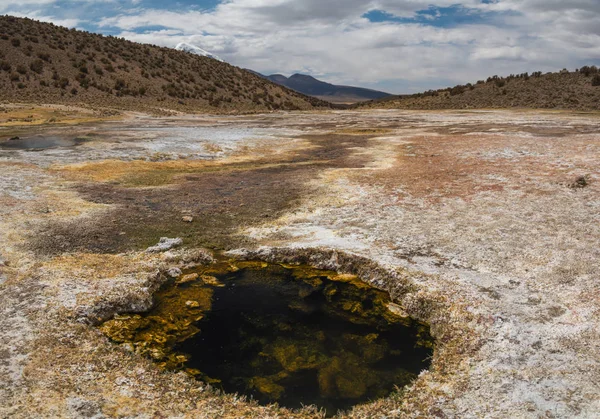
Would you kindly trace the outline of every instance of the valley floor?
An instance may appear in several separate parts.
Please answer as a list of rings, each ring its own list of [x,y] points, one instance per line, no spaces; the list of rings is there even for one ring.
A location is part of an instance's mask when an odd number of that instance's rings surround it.
[[[274,406],[259,406],[234,395],[221,395],[182,373],[162,372],[155,364],[109,342],[93,325],[117,313],[147,309],[168,268],[206,262],[210,249],[245,258],[304,263],[354,274],[389,292],[407,313],[430,323],[437,345],[431,370],[423,372],[402,397],[395,396],[355,408],[344,417],[395,417],[592,418],[600,413],[600,120],[599,114],[526,111],[338,111],[237,116],[180,116],[157,118],[134,114],[118,117],[99,113],[67,122],[44,123],[48,110],[39,121],[0,120],[0,417],[316,417],[310,407],[294,413]],[[163,253],[146,253],[162,237],[183,238],[183,246]]]

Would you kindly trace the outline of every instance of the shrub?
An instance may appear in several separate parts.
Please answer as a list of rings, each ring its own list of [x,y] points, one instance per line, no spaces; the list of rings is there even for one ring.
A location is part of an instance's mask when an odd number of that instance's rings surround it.
[[[11,44],[15,47],[18,47],[22,44],[21,43],[20,39],[16,38],[14,38],[11,40]]]
[[[2,71],[10,72],[12,68],[11,64],[9,62],[5,61],[1,61],[0,64],[0,69],[4,70]]]
[[[16,69],[16,70],[19,74],[23,74],[23,75],[27,73],[27,69],[22,65],[18,65]]]
[[[43,71],[44,66],[44,62],[42,60],[38,59],[36,60],[34,60],[30,65],[30,69],[34,72],[38,74],[41,74]]]
[[[26,87],[24,83],[21,82],[17,84],[17,87],[20,89],[24,89]]]
[[[451,96],[459,95],[465,92],[465,87],[461,85],[458,85],[450,89],[450,91],[449,91]]]
[[[580,69],[580,73],[582,73],[587,77],[594,74],[598,73],[598,68],[595,66],[585,66]]]
[[[65,89],[70,83],[69,79],[64,77],[58,81],[58,87]]]
[[[114,86],[113,88],[118,91],[121,90],[126,87],[126,84],[124,80],[122,79],[117,79],[115,82]]]
[[[596,74],[592,79],[592,86],[600,86],[600,74]]]
[[[51,58],[49,54],[45,53],[38,53],[37,57],[44,61],[49,62],[51,62]]]

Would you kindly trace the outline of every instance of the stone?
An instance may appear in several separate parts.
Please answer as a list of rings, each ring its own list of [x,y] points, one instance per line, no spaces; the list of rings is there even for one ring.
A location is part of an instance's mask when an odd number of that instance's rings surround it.
[[[199,274],[197,273],[193,273],[185,275],[184,275],[176,282],[180,284],[196,281],[199,277]]]
[[[179,278],[182,274],[182,272],[180,268],[174,267],[172,268],[171,268],[166,271],[166,275],[171,278]]]
[[[183,244],[183,240],[180,238],[172,238],[162,237],[157,245],[147,248],[145,252],[152,253],[157,253],[166,251]]]
[[[394,314],[400,317],[405,318],[409,317],[408,313],[399,305],[391,302],[387,304],[387,306],[388,310]]]
[[[194,220],[195,219],[191,216],[183,216],[182,219],[183,222],[192,223]]]
[[[209,275],[203,275],[202,274],[201,279],[206,285],[217,286],[222,286],[225,285],[221,283],[216,277]]]
[[[189,300],[191,301],[186,301],[185,305],[190,308],[196,308],[200,307],[200,305],[198,301]]]

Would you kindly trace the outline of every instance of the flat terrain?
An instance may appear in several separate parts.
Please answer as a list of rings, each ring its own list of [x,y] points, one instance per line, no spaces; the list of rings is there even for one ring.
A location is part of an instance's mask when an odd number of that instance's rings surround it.
[[[526,111],[447,111],[425,112],[389,110],[280,113],[246,116],[181,116],[154,118],[139,114],[111,115],[77,109],[20,108],[0,124],[0,417],[39,417],[316,417],[312,408],[293,413],[274,406],[260,406],[233,395],[221,395],[182,373],[164,372],[148,360],[110,342],[94,325],[120,312],[146,310],[169,268],[205,263],[215,249],[237,257],[284,262],[308,262],[316,267],[360,275],[366,281],[389,292],[406,313],[430,323],[437,344],[431,368],[401,394],[355,408],[344,417],[396,417],[591,418],[600,413],[600,265],[600,114]],[[162,237],[183,238],[183,246],[163,253],[146,253]],[[45,121],[56,110],[58,122]]]

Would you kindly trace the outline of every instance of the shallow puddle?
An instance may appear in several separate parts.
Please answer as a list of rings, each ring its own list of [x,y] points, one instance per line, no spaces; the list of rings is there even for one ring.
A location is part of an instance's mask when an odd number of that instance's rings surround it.
[[[14,150],[41,150],[62,147],[72,147],[80,144],[86,140],[79,138],[68,138],[53,136],[35,136],[35,137],[11,139],[0,144],[0,148]]]
[[[357,404],[384,397],[414,380],[420,371],[427,368],[432,354],[432,343],[427,327],[404,316],[400,307],[391,304],[388,295],[365,284],[354,277],[302,266],[286,266],[256,262],[224,263],[182,276],[177,282],[167,285],[157,294],[155,307],[148,314],[120,316],[102,325],[101,329],[114,340],[153,358],[167,369],[181,369],[227,392],[245,394],[262,403],[274,403],[293,408],[314,404],[326,410],[329,415]]]

